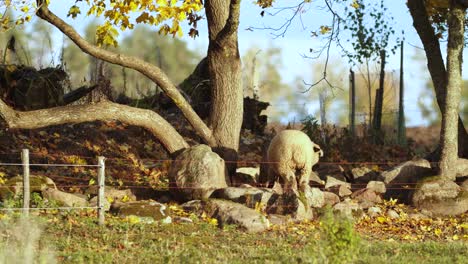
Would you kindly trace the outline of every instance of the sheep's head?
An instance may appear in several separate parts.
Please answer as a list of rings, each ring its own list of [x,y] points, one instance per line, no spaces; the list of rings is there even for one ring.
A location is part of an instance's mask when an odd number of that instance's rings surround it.
[[[314,143],[313,144],[313,149],[314,153],[318,153],[319,155],[319,157],[323,157],[324,153],[322,149],[321,150],[320,146]]]

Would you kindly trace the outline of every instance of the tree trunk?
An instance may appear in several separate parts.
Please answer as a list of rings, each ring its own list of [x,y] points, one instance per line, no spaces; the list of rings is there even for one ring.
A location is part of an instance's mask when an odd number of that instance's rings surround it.
[[[440,47],[439,40],[435,33],[434,29],[431,24],[429,17],[426,11],[424,0],[409,0],[407,4],[413,19],[413,24],[423,44],[428,63],[428,67],[435,90],[437,102],[443,116],[446,95],[447,75]],[[460,117],[458,119],[458,152],[460,157],[467,158],[468,156],[468,134]]]
[[[234,164],[228,162],[237,160],[237,153],[239,145],[239,137],[242,124],[243,110],[243,90],[241,84],[241,66],[238,45],[238,38],[237,34],[239,22],[240,4],[240,0],[205,0],[205,6],[208,24],[209,36],[209,44],[207,57],[212,89],[212,102],[209,123],[219,148],[215,150],[230,164]]]
[[[456,0],[451,0],[450,11],[448,17],[448,33],[447,56],[447,83],[445,103],[443,107],[441,134],[440,140],[442,153],[439,167],[441,176],[450,180],[455,180],[456,176],[455,164],[456,164],[458,157],[457,128],[458,124],[458,113],[460,102],[462,81],[461,70],[461,66],[463,53],[464,39],[464,28],[466,9],[458,4]]]

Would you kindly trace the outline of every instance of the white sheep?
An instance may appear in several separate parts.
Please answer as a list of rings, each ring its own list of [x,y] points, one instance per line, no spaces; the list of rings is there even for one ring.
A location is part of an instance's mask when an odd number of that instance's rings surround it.
[[[268,173],[268,179],[271,181],[275,181],[280,177],[284,183],[283,187],[285,192],[293,191],[297,192],[299,186],[300,190],[304,191],[309,182],[310,177],[312,170],[312,166],[318,162],[319,158],[323,156],[323,152],[319,146],[311,141],[309,137],[303,132],[296,130],[284,130],[277,134],[272,140],[267,151]]]

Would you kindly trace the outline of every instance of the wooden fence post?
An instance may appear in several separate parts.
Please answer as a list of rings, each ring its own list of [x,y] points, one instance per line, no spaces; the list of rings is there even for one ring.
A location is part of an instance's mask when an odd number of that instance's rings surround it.
[[[30,176],[29,155],[29,150],[27,149],[23,149],[22,152],[21,159],[22,157],[23,171],[23,216],[27,217],[29,216],[30,200]]]
[[[105,158],[99,155],[98,160],[98,166],[99,164],[98,173],[98,224],[102,226],[103,224],[104,226],[105,218],[105,210],[104,206],[105,202],[105,191],[104,193],[105,185],[105,161],[104,163]]]

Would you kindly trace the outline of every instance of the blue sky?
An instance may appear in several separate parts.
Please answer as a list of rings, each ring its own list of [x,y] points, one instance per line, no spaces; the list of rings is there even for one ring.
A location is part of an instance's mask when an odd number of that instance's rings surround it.
[[[319,39],[310,37],[310,32],[317,29],[321,25],[326,24],[331,21],[331,16],[326,11],[319,8],[322,1],[312,1],[318,4],[301,15],[300,19],[295,19],[283,37],[274,37],[271,30],[257,30],[251,31],[246,29],[250,27],[256,27],[261,28],[266,26],[275,27],[280,25],[292,14],[285,12],[273,17],[267,15],[262,18],[259,14],[262,9],[252,4],[252,0],[242,0],[239,34],[239,43],[241,55],[253,44],[261,48],[273,45],[282,49],[283,65],[283,78],[287,83],[299,76],[309,83],[313,82],[318,77],[310,75],[312,64],[322,62],[304,58],[302,54],[309,54],[310,47],[316,49],[324,44]],[[385,4],[389,8],[389,12],[394,18],[394,27],[397,32],[405,31],[405,85],[406,89],[405,98],[407,125],[411,126],[426,125],[425,121],[421,118],[417,104],[420,93],[426,82],[427,72],[422,65],[415,62],[412,58],[417,47],[423,47],[412,25],[412,20],[406,5],[406,0],[384,0]],[[50,9],[82,32],[87,20],[84,15],[74,20],[65,18],[68,8],[74,1],[52,1]],[[199,26],[200,36],[194,40],[186,36],[182,38],[189,43],[190,48],[205,52],[208,45],[206,26],[205,20]],[[389,57],[386,70],[391,71],[399,71],[399,53]],[[332,57],[340,59],[341,55],[339,48],[333,47],[331,51]],[[300,2],[295,0],[277,0],[278,5],[287,3],[291,5]],[[345,58],[342,59],[345,68],[350,68]],[[464,67],[464,75],[466,75],[466,67]],[[317,104],[312,107],[317,108]]]

